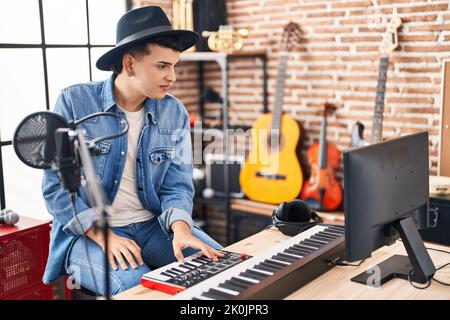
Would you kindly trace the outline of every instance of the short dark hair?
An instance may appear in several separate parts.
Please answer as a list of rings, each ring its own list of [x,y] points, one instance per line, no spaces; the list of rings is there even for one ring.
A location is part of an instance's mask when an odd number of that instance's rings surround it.
[[[150,44],[157,44],[164,47],[172,49],[176,51],[182,52],[184,47],[181,35],[167,35],[165,36],[159,36],[131,45],[118,54],[114,60],[112,65],[111,70],[117,75],[121,73],[123,68],[122,60],[123,56],[127,53],[136,54],[143,54],[145,55],[150,54],[147,47]]]

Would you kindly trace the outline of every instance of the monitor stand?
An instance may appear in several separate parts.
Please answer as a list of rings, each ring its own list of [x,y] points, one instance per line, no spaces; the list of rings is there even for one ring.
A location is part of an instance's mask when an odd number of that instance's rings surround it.
[[[399,278],[419,283],[426,283],[435,273],[435,267],[428,253],[412,218],[410,217],[394,222],[394,226],[399,233],[408,255],[395,255],[351,279],[352,281],[375,287],[379,287],[388,281],[394,278]]]

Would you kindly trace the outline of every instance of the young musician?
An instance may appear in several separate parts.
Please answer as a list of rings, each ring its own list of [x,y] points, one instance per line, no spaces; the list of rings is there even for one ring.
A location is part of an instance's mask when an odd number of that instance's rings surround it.
[[[219,244],[194,225],[191,216],[194,191],[192,179],[192,156],[189,119],[183,104],[168,92],[176,80],[175,67],[179,61],[181,52],[193,46],[199,39],[198,33],[186,30],[174,30],[162,9],[153,5],[129,11],[122,16],[117,25],[117,42],[115,47],[97,60],[96,67],[114,72],[106,81],[79,84],[63,89],[53,110],[72,122],[94,112],[109,111],[126,118],[130,128],[126,135],[99,143],[92,157],[97,174],[105,191],[112,203],[112,209],[108,217],[110,227],[108,252],[111,295],[139,284],[142,275],[156,268],[178,260],[199,250],[214,261],[224,255],[215,249],[222,248]],[[78,192],[74,209],[68,193],[63,189],[55,171],[45,170],[43,182],[43,193],[48,210],[54,216],[49,257],[43,280],[47,284],[66,274],[71,275],[82,287],[99,294],[104,294],[104,245],[103,234],[94,230],[94,223],[101,218],[101,214],[89,206],[87,195],[81,187]],[[78,125],[86,130],[86,136],[92,139],[121,131],[118,121],[114,117],[98,116]]]

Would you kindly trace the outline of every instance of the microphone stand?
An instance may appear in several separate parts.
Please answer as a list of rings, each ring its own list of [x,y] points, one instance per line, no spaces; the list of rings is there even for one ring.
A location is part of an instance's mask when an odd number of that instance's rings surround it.
[[[81,160],[82,166],[85,170],[85,185],[90,204],[92,208],[95,208],[102,213],[102,228],[104,239],[104,244],[105,252],[104,256],[105,282],[105,296],[106,300],[110,300],[110,284],[109,271],[108,248],[108,235],[109,227],[107,213],[110,207],[110,204],[103,189],[96,176],[90,152],[87,146],[88,144],[85,138],[85,130],[79,129],[80,130],[70,131],[70,134],[74,140],[74,146],[75,152],[77,152]]]

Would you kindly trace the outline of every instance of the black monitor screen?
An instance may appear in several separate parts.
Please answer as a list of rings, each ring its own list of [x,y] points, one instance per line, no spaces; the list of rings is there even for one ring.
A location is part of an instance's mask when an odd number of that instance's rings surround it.
[[[391,243],[397,235],[388,233],[387,224],[407,216],[414,211],[426,206],[428,202],[429,182],[428,132],[423,132],[344,152],[344,201],[346,224],[346,238],[348,245],[346,249],[346,260],[351,261],[359,260],[370,257],[371,252],[383,245]],[[390,234],[393,237],[388,240]]]
[[[429,155],[428,132],[421,132],[350,150],[343,153],[344,171],[344,202],[346,233],[345,238],[345,261],[357,261],[370,257],[372,252],[383,246],[392,244],[400,235],[406,246],[412,247],[407,256],[419,256],[419,260],[424,260],[432,273],[432,268],[424,246],[417,229],[427,224],[429,189]]]

